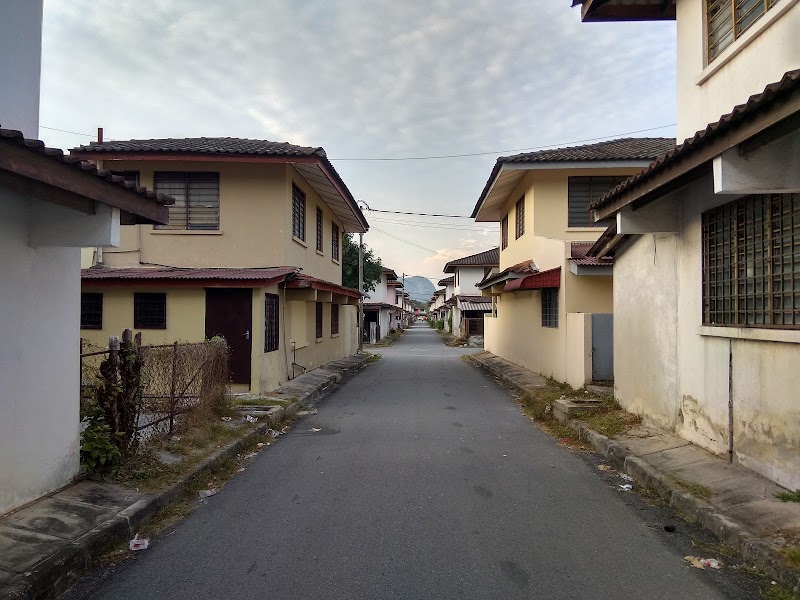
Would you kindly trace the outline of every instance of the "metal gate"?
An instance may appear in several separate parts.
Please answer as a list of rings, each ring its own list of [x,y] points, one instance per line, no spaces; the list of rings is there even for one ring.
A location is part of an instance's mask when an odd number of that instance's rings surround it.
[[[592,330],[592,379],[595,381],[610,381],[614,379],[613,344],[613,314],[592,314],[591,326]]]

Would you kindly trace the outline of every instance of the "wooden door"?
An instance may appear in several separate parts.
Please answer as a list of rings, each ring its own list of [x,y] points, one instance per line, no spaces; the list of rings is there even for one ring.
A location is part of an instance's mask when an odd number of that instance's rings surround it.
[[[208,288],[206,293],[205,334],[207,339],[217,336],[224,337],[230,349],[230,366],[232,383],[249,385],[251,380],[252,324],[252,288],[224,289]]]

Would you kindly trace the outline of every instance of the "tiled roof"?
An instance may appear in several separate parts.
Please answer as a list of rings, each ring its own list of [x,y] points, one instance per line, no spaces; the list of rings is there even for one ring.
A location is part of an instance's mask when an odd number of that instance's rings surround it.
[[[581,266],[608,266],[613,265],[613,258],[599,258],[587,256],[587,253],[594,244],[593,242],[573,242],[571,245],[571,251],[570,260],[575,264]]]
[[[537,267],[530,259],[509,267],[498,273],[491,273],[482,280],[476,284],[476,287],[483,289],[489,286],[506,280],[512,278],[517,278],[525,274],[535,273],[539,271]]]
[[[436,285],[441,285],[446,286],[451,283],[454,283],[454,276],[444,278],[438,281]]]
[[[314,289],[322,291],[326,291],[355,298],[363,296],[358,290],[343,286],[301,273],[296,273],[286,285],[286,289]]]
[[[625,192],[631,191],[643,185],[658,174],[679,163],[708,144],[721,138],[732,130],[745,123],[756,113],[772,103],[800,89],[800,69],[787,72],[780,81],[767,86],[763,92],[752,96],[743,104],[737,106],[729,113],[721,117],[719,121],[712,123],[678,146],[673,148],[658,158],[647,168],[623,182],[590,205],[590,209],[598,209],[613,202]]]
[[[185,281],[201,280],[261,281],[265,280],[282,279],[291,274],[299,272],[296,267],[242,268],[189,268],[167,267],[143,267],[139,268],[109,267],[99,265],[81,270],[81,277],[83,281],[92,280],[181,280]]]
[[[236,155],[293,156],[313,156],[326,157],[324,149],[320,147],[306,147],[294,145],[287,142],[276,142],[243,138],[219,137],[201,137],[199,138],[172,138],[93,142],[75,149],[74,152],[129,152],[198,153]]]
[[[170,205],[174,203],[174,199],[164,194],[154,192],[143,187],[125,181],[123,177],[116,175],[105,169],[98,169],[93,163],[85,161],[76,156],[64,154],[62,150],[48,147],[40,140],[26,139],[20,131],[0,128],[0,143],[12,145],[49,158],[56,162],[72,167],[77,170],[127,190],[145,199],[164,205]]]
[[[499,265],[499,257],[500,251],[499,246],[495,248],[465,257],[450,261],[444,267],[443,272],[447,273],[451,273],[455,272],[455,267],[466,266],[488,266],[490,267]]]

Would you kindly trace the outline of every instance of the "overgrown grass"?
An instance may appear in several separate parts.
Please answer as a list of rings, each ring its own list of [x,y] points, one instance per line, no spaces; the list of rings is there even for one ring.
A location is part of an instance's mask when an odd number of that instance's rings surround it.
[[[625,411],[614,398],[607,397],[601,400],[601,408],[596,411],[579,412],[575,414],[576,418],[584,421],[593,430],[607,437],[612,438],[616,437],[625,433],[631,429],[641,424],[642,420],[640,416]]]
[[[765,584],[765,586],[762,592],[762,600],[797,600],[798,597],[788,589],[780,585]]]
[[[775,495],[776,498],[783,502],[800,502],[800,488],[799,490],[782,492]]]
[[[784,549],[784,554],[791,565],[795,567],[800,567],[800,547],[796,546],[792,546]]]
[[[589,449],[588,445],[583,441],[575,431],[557,421],[552,414],[552,405],[554,401],[574,391],[570,386],[552,379],[548,379],[546,386],[529,390],[521,394],[517,399],[524,413],[539,424],[542,429],[563,443],[576,448]]]
[[[693,495],[704,500],[710,499],[713,495],[712,490],[703,485],[689,482],[672,474],[668,476],[681,487]]]
[[[253,406],[257,407],[264,406],[270,406],[285,407],[291,404],[294,401],[289,399],[285,400],[280,400],[272,398],[252,398],[236,402],[237,406]]]

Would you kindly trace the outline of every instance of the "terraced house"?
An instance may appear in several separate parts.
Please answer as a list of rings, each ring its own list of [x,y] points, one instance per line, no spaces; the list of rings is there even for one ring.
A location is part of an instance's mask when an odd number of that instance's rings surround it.
[[[599,260],[614,259],[615,361],[617,398],[626,408],[642,415],[646,420],[754,470],[791,489],[800,487],[800,409],[797,402],[800,380],[800,84],[800,3],[796,0],[681,0],[655,3],[644,0],[578,0],[584,21],[673,19],[677,21],[678,136],[684,143],[591,204],[596,222],[612,223],[587,254]]]
[[[491,297],[491,312],[485,318],[484,349],[515,363],[578,388],[594,380],[614,379],[613,354],[612,259],[599,260],[587,257],[585,253],[604,230],[589,219],[588,204],[623,180],[647,166],[653,159],[674,146],[674,138],[627,138],[580,146],[527,153],[498,159],[471,215],[477,222],[500,222],[499,268],[477,283],[484,296]]]
[[[357,347],[357,291],[342,286],[342,236],[347,232],[366,232],[368,224],[350,192],[321,149],[267,141],[231,138],[195,138],[98,142],[71,151],[134,182],[174,196],[167,224],[122,226],[120,247],[86,250],[83,262],[81,336],[99,346],[126,327],[143,331],[147,343],[201,340],[222,335],[230,345],[232,378],[236,389],[262,393],[309,369],[353,353]]]

